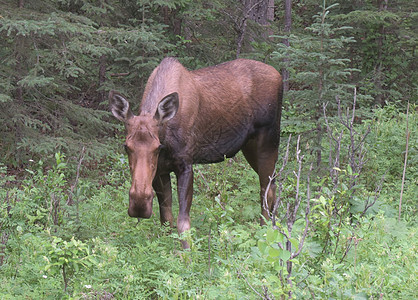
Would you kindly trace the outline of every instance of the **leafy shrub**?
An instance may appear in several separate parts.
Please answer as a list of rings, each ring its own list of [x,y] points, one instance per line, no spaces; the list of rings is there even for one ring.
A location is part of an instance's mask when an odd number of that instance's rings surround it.
[[[190,240],[191,247],[188,251],[181,248],[176,230],[160,226],[156,200],[152,219],[139,221],[126,215],[130,177],[125,157],[115,153],[105,162],[100,162],[92,178],[81,177],[72,195],[78,202],[78,208],[68,205],[66,201],[75,182],[63,155],[58,153],[52,166],[39,163],[31,165],[21,185],[8,189],[0,188],[0,194],[9,198],[1,203],[1,224],[8,236],[7,240],[2,240],[3,263],[0,268],[0,276],[2,280],[1,299],[10,299],[26,297],[40,299],[73,298],[160,299],[187,299],[194,298],[225,299],[284,298],[291,297],[297,299],[356,298],[410,299],[415,296],[417,267],[415,261],[417,242],[413,203],[413,188],[409,187],[404,195],[406,204],[402,222],[397,222],[392,216],[396,209],[398,192],[390,189],[392,185],[398,186],[399,179],[389,176],[377,202],[379,206],[371,208],[363,214],[365,201],[375,194],[376,170],[365,167],[366,177],[360,176],[354,192],[350,188],[350,181],[355,172],[344,162],[334,172],[335,176],[311,177],[312,200],[309,217],[310,227],[299,256],[290,260],[289,253],[296,251],[305,226],[304,211],[307,202],[301,202],[301,209],[293,228],[291,239],[287,239],[285,209],[287,202],[291,205],[296,195],[295,187],[297,180],[292,171],[285,174],[282,194],[284,206],[278,211],[277,231],[269,226],[259,227],[258,222],[260,211],[258,178],[241,155],[220,164],[196,167],[194,201],[191,214],[193,229],[180,238]],[[380,129],[405,122],[389,118],[384,120],[378,119]],[[51,204],[52,195],[61,201],[56,220]],[[16,178],[6,175],[6,169],[2,167],[0,178],[2,185]],[[299,193],[306,198],[307,183],[301,180]],[[291,152],[288,168],[292,170],[297,165]],[[384,151],[372,148],[368,155],[383,155]],[[63,266],[67,271],[67,290],[64,289]],[[289,241],[292,249],[279,247]],[[369,161],[367,166],[375,167],[376,161]],[[303,168],[301,179],[305,179],[307,170]],[[287,270],[288,263],[292,263],[291,273]],[[174,201],[174,214],[179,204]],[[415,170],[413,165],[407,175]],[[415,159],[411,150],[411,162]],[[375,139],[375,130],[370,135]]]

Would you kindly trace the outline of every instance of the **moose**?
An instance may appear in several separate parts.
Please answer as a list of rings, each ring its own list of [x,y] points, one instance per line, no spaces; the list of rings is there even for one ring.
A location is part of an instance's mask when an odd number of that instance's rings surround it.
[[[172,202],[172,192],[170,175],[173,171],[177,179],[179,208],[177,220],[177,229],[179,234],[190,229],[190,213],[193,191],[193,164],[203,164],[220,162],[233,156],[241,150],[249,164],[259,176],[261,205],[261,213],[266,219],[273,206],[276,188],[274,182],[269,185],[278,155],[283,89],[281,76],[275,68],[261,62],[247,59],[238,59],[210,67],[189,71],[175,58],[167,57],[154,69],[147,82],[143,95],[138,116],[132,112],[128,101],[118,91],[110,91],[109,98],[110,110],[115,117],[124,123],[126,131],[125,149],[127,153],[132,180],[132,184],[129,193],[129,217],[150,218],[152,214],[152,203],[155,191],[159,204],[161,224],[173,225]],[[187,241],[182,241],[183,248],[189,248]],[[267,205],[263,204],[264,195],[267,195]],[[264,217],[260,221],[264,225]]]

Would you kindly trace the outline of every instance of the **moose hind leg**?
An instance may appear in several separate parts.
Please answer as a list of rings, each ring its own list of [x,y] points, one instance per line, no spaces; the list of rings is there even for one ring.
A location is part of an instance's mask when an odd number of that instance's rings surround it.
[[[261,212],[263,217],[260,218],[261,225],[265,225],[265,219],[269,220],[269,214],[273,209],[276,197],[276,186],[274,180],[270,183],[270,177],[273,175],[278,156],[278,148],[269,137],[268,132],[260,132],[260,134],[253,138],[243,147],[242,151],[246,159],[259,176],[260,188],[260,192]],[[269,189],[267,192],[267,199],[265,199],[266,191],[269,185]]]

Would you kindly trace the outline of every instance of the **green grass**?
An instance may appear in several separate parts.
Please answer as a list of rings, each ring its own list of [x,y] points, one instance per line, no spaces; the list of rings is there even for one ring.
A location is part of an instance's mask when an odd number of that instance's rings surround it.
[[[260,294],[277,298],[288,297],[290,291],[294,299],[413,299],[417,297],[417,250],[416,195],[414,185],[414,167],[408,169],[401,222],[396,221],[400,182],[394,172],[384,184],[376,207],[361,217],[357,207],[351,205],[343,185],[333,194],[325,188],[330,180],[312,177],[314,191],[310,218],[312,222],[301,255],[292,260],[293,267],[289,285],[286,281],[286,256],[278,247],[277,242],[284,238],[281,234],[272,235],[272,228],[258,226],[260,209],[258,178],[241,155],[216,165],[195,166],[194,199],[191,212],[192,230],[183,237],[191,242],[191,250],[182,250],[176,230],[160,226],[157,200],[151,219],[139,221],[127,216],[128,196],[130,181],[126,161],[122,155],[111,155],[106,164],[98,167],[102,177],[81,177],[73,196],[76,204],[69,206],[65,203],[74,178],[67,178],[70,166],[62,164],[66,157],[57,155],[53,166],[33,165],[19,186],[9,185],[14,178],[6,175],[6,167],[0,168],[0,182],[5,188],[0,188],[1,203],[2,251],[3,262],[0,268],[0,299],[108,299],[112,296],[116,299],[258,299]],[[361,204],[367,196],[372,195],[377,177],[373,180],[373,168],[380,163],[372,160],[366,167],[366,175],[358,189],[356,198]],[[289,171],[284,190],[285,201],[291,201],[294,196],[294,175]],[[338,203],[349,212],[343,220],[329,213],[333,203]],[[295,225],[292,238],[298,241],[304,228],[303,209]],[[371,157],[385,161],[384,151],[370,146]],[[68,287],[65,291],[61,265],[65,265]],[[378,131],[373,131],[374,139],[386,139],[378,135],[385,130],[380,126]],[[396,145],[390,143],[388,155],[399,150]],[[174,189],[174,215],[178,210],[177,197]],[[54,208],[52,199],[58,199],[58,207]],[[389,119],[387,126],[394,126],[393,119]],[[306,193],[306,181],[300,187]],[[416,160],[415,153],[411,152],[411,160]],[[281,208],[279,218],[285,212]]]

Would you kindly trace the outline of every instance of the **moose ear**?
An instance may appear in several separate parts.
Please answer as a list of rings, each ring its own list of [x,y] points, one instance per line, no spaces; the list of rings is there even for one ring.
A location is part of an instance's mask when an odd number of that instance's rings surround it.
[[[179,104],[179,98],[178,93],[174,92],[174,93],[168,95],[162,99],[158,105],[157,111],[154,118],[158,120],[161,124],[166,122],[175,116],[178,110]]]
[[[117,119],[125,123],[131,118],[134,116],[131,110],[130,111],[129,103],[122,95],[117,92],[113,90],[109,92],[109,106],[112,113]]]

